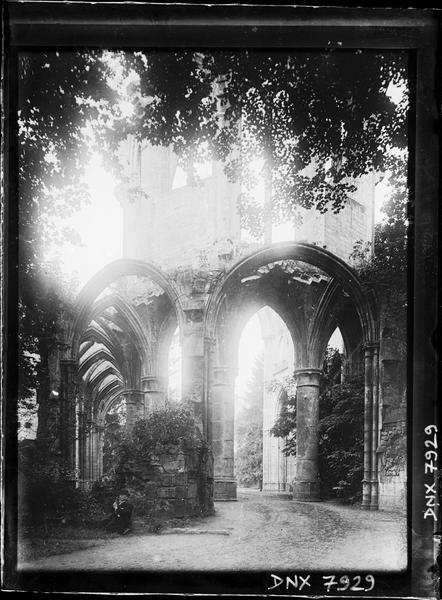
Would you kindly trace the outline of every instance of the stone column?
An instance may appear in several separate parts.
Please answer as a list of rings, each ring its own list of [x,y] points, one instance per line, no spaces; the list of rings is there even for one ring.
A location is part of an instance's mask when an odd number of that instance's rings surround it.
[[[204,337],[202,319],[202,311],[195,309],[194,314],[190,311],[184,328],[182,340],[182,400],[191,406],[195,417],[196,422],[202,433],[204,430],[204,404],[203,400],[204,384]]]
[[[143,411],[144,416],[153,411],[165,407],[165,399],[164,386],[159,377],[152,375],[141,377],[144,398],[143,401]]]
[[[364,472],[362,484],[362,508],[365,510],[370,510],[371,504],[372,474],[372,432],[373,424],[372,420],[373,416],[373,345],[367,344],[364,349],[364,375],[365,379],[364,388]]]
[[[104,432],[104,426],[100,425],[98,428],[98,436],[97,434],[98,442],[98,453],[97,468],[98,466],[97,478],[100,479],[103,475],[103,454]]]
[[[87,437],[87,415],[85,411],[83,403],[82,403],[80,408],[79,415],[79,455],[78,460],[79,472],[79,476],[82,481],[88,480],[88,475],[87,471],[88,467],[88,460]]]
[[[94,481],[94,474],[95,470],[94,463],[95,459],[94,452],[95,443],[94,426],[90,423],[87,439],[88,448],[87,449],[88,456],[87,467],[88,478],[91,482]]]
[[[212,437],[211,426],[213,420],[212,413],[212,379],[213,381],[212,372],[213,368],[216,344],[215,338],[209,337],[204,337],[204,363],[203,398],[203,432],[207,440],[211,441]]]
[[[129,433],[132,429],[136,420],[144,416],[144,393],[142,390],[132,389],[125,389],[122,394],[124,396],[126,404],[126,429]]]
[[[103,457],[102,453],[103,449],[103,441],[104,427],[100,425],[95,424],[92,426],[91,439],[91,478],[93,481],[97,480],[102,476],[103,470]]]
[[[316,368],[296,369],[295,374],[297,382],[297,426],[296,430],[297,440],[296,473],[293,485],[293,499],[303,501],[320,501],[320,483],[318,469],[318,435],[319,413],[319,386],[321,370]]]
[[[216,365],[213,371],[212,394],[212,444],[214,456],[214,492],[215,500],[236,500],[236,479],[234,475],[234,385],[233,370],[226,365]]]
[[[77,361],[70,359],[60,360],[60,445],[62,458],[70,469],[74,470],[76,465],[76,458],[75,454],[76,444],[76,413],[77,391]]]
[[[91,457],[91,453],[92,437],[91,433],[90,428],[85,432],[85,449],[84,472],[84,479],[88,481],[92,480],[91,467],[92,462]]]
[[[372,446],[371,469],[371,493],[370,510],[378,510],[379,506],[379,487],[378,464],[378,456],[377,451],[379,444],[379,343],[373,343],[372,346],[373,351],[372,356],[372,374],[373,378],[372,385],[372,393],[373,397],[372,410]]]

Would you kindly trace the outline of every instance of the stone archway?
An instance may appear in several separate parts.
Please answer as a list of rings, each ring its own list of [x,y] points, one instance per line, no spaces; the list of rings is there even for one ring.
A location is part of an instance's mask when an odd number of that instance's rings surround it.
[[[76,317],[71,332],[71,339],[70,358],[75,358],[78,353],[78,346],[82,331],[87,324],[90,313],[92,303],[107,286],[120,277],[131,275],[135,275],[148,277],[160,287],[164,290],[174,308],[179,326],[181,330],[184,320],[183,312],[179,298],[180,294],[173,282],[169,278],[158,266],[144,261],[129,259],[119,259],[107,265],[89,280],[80,292],[77,303]]]
[[[207,435],[213,441],[215,424],[220,429],[219,423],[212,422],[219,389],[227,386],[224,366],[216,363],[214,350],[220,342],[219,336],[220,322],[226,302],[245,289],[244,284],[258,278],[258,269],[283,261],[300,261],[323,271],[329,278],[328,284],[318,297],[315,308],[309,318],[302,324],[290,305],[282,308],[293,313],[293,325],[297,325],[302,332],[295,373],[298,392],[298,430],[297,469],[294,484],[294,498],[310,502],[320,499],[318,468],[319,379],[321,372],[321,359],[331,328],[338,323],[348,340],[353,337],[343,316],[345,305],[351,305],[360,333],[364,354],[365,391],[364,412],[364,471],[362,508],[374,510],[378,508],[378,479],[376,450],[378,441],[379,354],[378,321],[375,300],[364,292],[356,273],[345,262],[326,250],[310,244],[287,242],[268,246],[257,251],[244,258],[231,268],[218,283],[209,299],[205,316],[205,382],[204,397],[207,416]],[[224,491],[224,495],[230,493],[232,499],[236,496],[234,482],[229,483],[230,492]],[[234,457],[227,456],[225,447],[223,447],[223,462],[229,465]],[[217,449],[214,447],[215,465]],[[228,402],[227,394],[224,403]]]
[[[75,317],[66,339],[67,355],[60,363],[61,375],[60,397],[62,418],[63,452],[72,467],[79,467],[79,477],[83,480],[95,479],[100,476],[101,446],[104,414],[119,397],[124,397],[126,404],[126,420],[128,428],[139,415],[153,406],[160,405],[164,393],[161,374],[160,346],[164,343],[161,333],[164,328],[160,317],[157,331],[150,331],[147,325],[128,300],[118,293],[112,292],[99,297],[109,285],[126,276],[136,276],[148,278],[161,289],[165,297],[161,305],[163,322],[172,321],[179,326],[183,324],[183,313],[179,298],[179,293],[174,284],[157,266],[139,260],[117,260],[98,272],[85,286],[79,295]],[[101,315],[105,315],[112,325],[107,327]],[[76,445],[76,429],[79,439]]]

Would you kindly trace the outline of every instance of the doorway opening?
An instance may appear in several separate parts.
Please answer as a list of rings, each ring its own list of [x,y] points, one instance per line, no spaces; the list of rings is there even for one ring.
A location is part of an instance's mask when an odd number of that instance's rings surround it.
[[[243,329],[239,340],[238,361],[238,373],[235,384],[235,474],[239,488],[243,487],[264,490],[286,491],[293,466],[282,451],[282,442],[269,433],[279,409],[278,397],[282,388],[293,373],[294,357],[294,350],[290,332],[281,317],[269,306],[264,306],[249,319]]]

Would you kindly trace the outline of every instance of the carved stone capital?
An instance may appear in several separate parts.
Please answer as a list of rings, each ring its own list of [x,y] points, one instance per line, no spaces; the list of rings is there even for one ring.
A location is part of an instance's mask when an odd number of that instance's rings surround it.
[[[319,387],[319,383],[322,370],[317,368],[303,368],[294,370],[294,376],[297,383],[297,387],[310,386],[315,387]]]

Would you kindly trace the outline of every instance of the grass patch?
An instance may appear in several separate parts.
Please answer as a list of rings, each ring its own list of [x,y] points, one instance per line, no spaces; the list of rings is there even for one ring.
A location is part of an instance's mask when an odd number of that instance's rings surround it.
[[[45,527],[41,526],[35,527],[31,526],[19,529],[19,539],[17,547],[17,558],[19,562],[24,561],[32,561],[52,555],[68,553],[88,548],[102,544],[113,538],[118,537],[116,533],[108,533],[98,527],[78,526],[57,524]]]
[[[105,544],[112,539],[121,538],[120,534],[114,532],[109,533],[97,524],[77,525],[56,523],[44,526],[28,526],[19,528],[19,539],[17,549],[17,556],[18,562],[30,562],[53,555],[69,553]],[[177,527],[185,527],[195,523],[195,519],[185,518],[153,519],[146,517],[138,517],[133,520],[132,532],[127,535],[160,534],[163,529]]]
[[[44,539],[38,538],[28,539],[20,541],[17,548],[17,558],[18,562],[30,562],[53,555],[64,554],[69,553],[99,545],[104,542],[103,540],[67,539],[56,539],[50,538]]]

